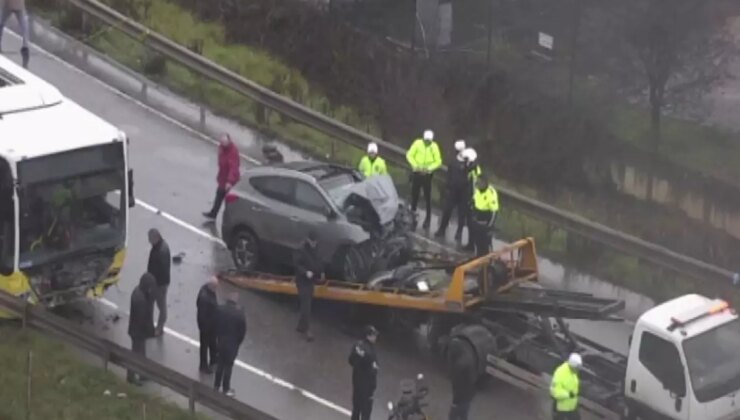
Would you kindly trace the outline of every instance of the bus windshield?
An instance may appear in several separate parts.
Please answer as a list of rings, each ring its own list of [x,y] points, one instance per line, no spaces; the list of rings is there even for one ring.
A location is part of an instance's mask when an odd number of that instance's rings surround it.
[[[740,318],[731,321],[684,341],[683,346],[693,389],[697,399],[701,403],[711,401],[740,389],[740,358],[737,351],[740,347]]]
[[[121,143],[116,143],[117,148],[106,151],[101,147],[66,153],[19,163],[19,206],[20,210],[19,225],[19,268],[23,269],[60,260],[70,255],[114,248],[122,245],[125,239],[126,207],[125,170]]]

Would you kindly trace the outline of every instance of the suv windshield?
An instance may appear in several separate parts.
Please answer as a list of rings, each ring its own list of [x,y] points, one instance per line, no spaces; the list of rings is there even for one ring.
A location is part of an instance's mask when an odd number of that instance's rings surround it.
[[[698,401],[703,403],[714,400],[735,391],[740,389],[740,359],[737,355],[740,348],[740,319],[735,319],[683,342],[683,347],[694,392]]]
[[[105,248],[113,248],[122,244],[125,238],[126,217],[125,204],[125,172],[122,144],[116,143],[102,146],[34,159],[22,162],[18,166],[20,187],[19,192],[20,215],[19,220],[19,268],[23,269],[53,261],[73,253],[84,252]]]

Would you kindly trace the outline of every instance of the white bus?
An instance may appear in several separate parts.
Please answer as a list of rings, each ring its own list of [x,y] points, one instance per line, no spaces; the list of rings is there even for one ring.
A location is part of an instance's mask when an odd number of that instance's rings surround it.
[[[34,303],[55,306],[86,297],[99,296],[110,286],[116,283],[125,258],[129,207],[134,205],[132,172],[128,167],[128,139],[123,132],[65,97],[53,86],[0,55],[0,289]]]

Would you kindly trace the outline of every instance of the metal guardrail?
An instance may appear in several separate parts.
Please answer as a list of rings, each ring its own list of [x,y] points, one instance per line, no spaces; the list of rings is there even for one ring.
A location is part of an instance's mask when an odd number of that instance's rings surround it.
[[[141,356],[108,340],[103,339],[52,313],[39,305],[34,305],[0,290],[0,309],[16,315],[20,318],[23,326],[33,328],[56,336],[74,346],[101,358],[106,369],[110,362],[125,369],[134,370],[160,385],[173,390],[188,399],[190,413],[195,414],[196,403],[230,418],[244,420],[278,420],[278,419],[232,398],[226,396],[209,386]]]
[[[328,117],[257,84],[193,52],[179,44],[121,14],[113,9],[95,0],[67,0],[84,12],[121,31],[169,59],[174,61],[205,77],[222,84],[247,97],[277,112],[363,151],[368,142],[377,142],[384,154],[390,161],[406,166],[405,150],[394,144],[382,140]],[[606,245],[623,253],[633,255],[667,269],[686,274],[701,280],[708,279],[726,281],[731,280],[733,273],[728,270],[673,251],[667,248],[624,233],[528,197],[504,187],[497,187],[500,196],[507,205],[573,233]]]

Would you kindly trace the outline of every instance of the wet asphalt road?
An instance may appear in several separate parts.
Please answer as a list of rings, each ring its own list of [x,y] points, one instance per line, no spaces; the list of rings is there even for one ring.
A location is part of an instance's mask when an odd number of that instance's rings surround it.
[[[145,268],[148,249],[146,231],[151,227],[160,228],[174,255],[182,251],[186,254],[181,264],[174,265],[169,296],[169,331],[163,338],[150,341],[148,349],[150,358],[197,378],[197,332],[194,303],[198,290],[212,272],[231,266],[230,258],[218,240],[217,224],[204,224],[200,213],[210,206],[215,185],[216,148],[202,138],[121,96],[51,58],[35,51],[32,61],[32,70],[61,89],[64,94],[126,131],[132,139],[131,162],[135,170],[135,194],[141,203],[131,210],[129,225],[129,253],[120,284],[109,290],[102,302],[87,303],[76,306],[90,319],[85,325],[121,344],[128,345],[125,316],[131,291]],[[238,398],[282,419],[344,419],[350,404],[350,371],[346,358],[355,337],[340,327],[345,314],[333,305],[320,306],[313,326],[317,341],[311,344],[300,341],[294,331],[297,315],[291,302],[243,291],[240,298],[247,314],[248,334],[239,356],[241,363],[235,368],[233,384]],[[396,398],[399,381],[424,372],[431,388],[429,413],[432,419],[444,419],[451,398],[447,382],[432,359],[417,352],[408,337],[399,337],[389,333],[381,336],[379,354],[381,369],[375,407],[375,418],[383,418],[385,402]],[[473,404],[471,419],[544,419],[549,403],[545,396],[528,394],[501,383],[490,381],[484,385]],[[543,260],[541,266],[543,282],[559,287],[582,290],[597,287],[599,296],[628,297],[632,305],[627,312],[636,314],[653,304],[638,296],[574,273]],[[625,326],[577,324],[579,329],[616,346],[626,341]],[[238,139],[243,154],[258,157],[259,134],[242,130]],[[5,42],[13,49],[17,44],[16,37],[6,36]],[[125,314],[119,322],[109,321],[112,313]],[[172,215],[165,218],[157,209]],[[243,169],[251,164],[245,158]]]

